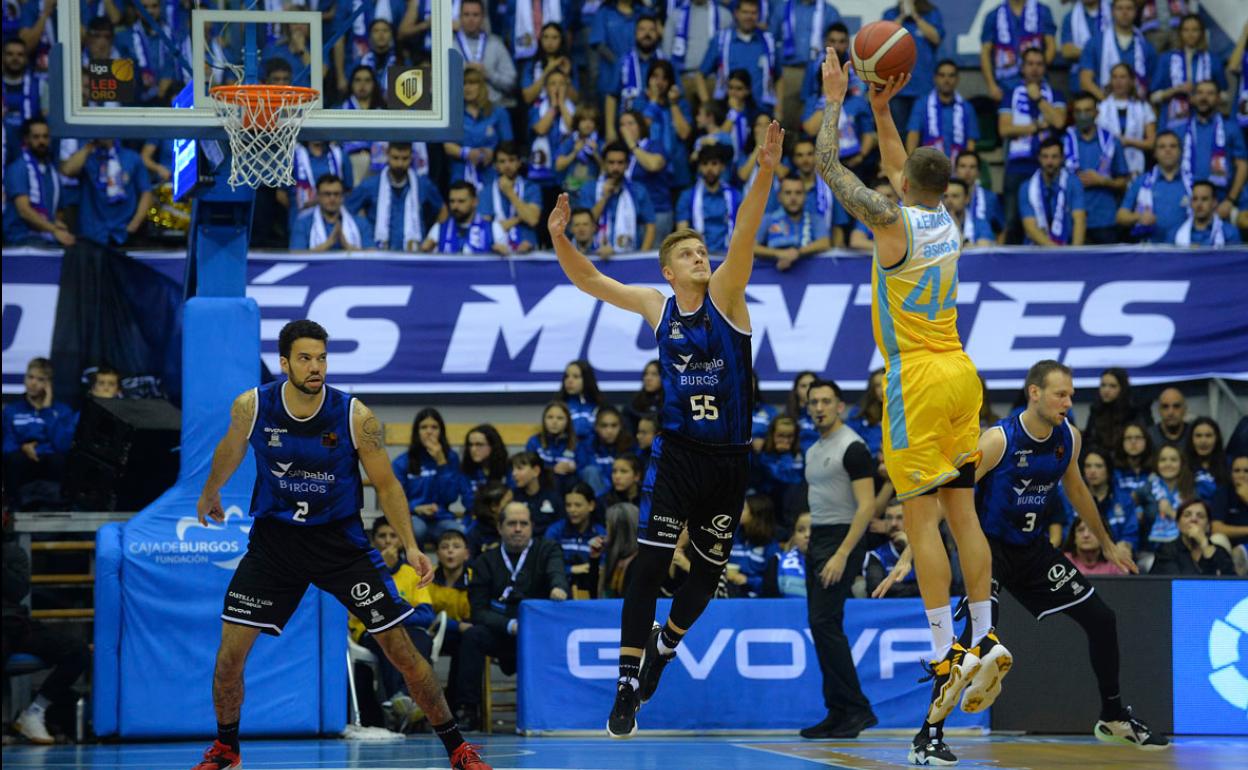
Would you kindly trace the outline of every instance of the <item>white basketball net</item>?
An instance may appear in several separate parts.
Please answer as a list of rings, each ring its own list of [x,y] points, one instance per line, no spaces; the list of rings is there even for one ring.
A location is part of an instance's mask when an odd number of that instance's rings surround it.
[[[231,187],[293,187],[293,157],[297,136],[308,113],[316,102],[316,93],[308,90],[274,90],[263,87],[238,86],[233,89],[213,89],[211,96],[216,116],[220,119],[228,135],[232,159],[230,176],[228,182]]]

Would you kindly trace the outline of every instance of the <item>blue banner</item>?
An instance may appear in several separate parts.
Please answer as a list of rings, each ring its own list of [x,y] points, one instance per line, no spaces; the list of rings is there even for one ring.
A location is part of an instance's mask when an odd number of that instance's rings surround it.
[[[276,337],[284,322],[309,316],[329,329],[333,384],[358,393],[554,392],[567,361],[586,357],[597,370],[605,391],[635,391],[643,365],[655,355],[655,338],[639,316],[596,301],[571,285],[550,255],[521,259],[421,256],[370,252],[357,255],[253,254],[248,260],[248,294],[261,308],[262,353],[272,372],[278,370]],[[1095,386],[1103,367],[1125,366],[1138,384],[1217,376],[1248,380],[1248,314],[1242,313],[1242,291],[1248,271],[1248,247],[1207,250],[1149,249],[1127,246],[1097,249],[997,249],[967,252],[959,265],[959,326],[965,347],[992,388],[1017,388],[1031,363],[1053,357],[1075,368],[1077,386]],[[805,259],[785,273],[760,260],[748,290],[756,370],[765,389],[786,391],[797,371],[814,370],[853,390],[863,388],[868,371],[883,365],[871,332],[870,259],[842,254]],[[21,392],[25,362],[48,353],[55,313],[60,257],[23,252],[4,257],[4,392]],[[623,282],[650,285],[669,293],[653,254],[621,257],[597,264],[604,273]],[[171,276],[183,276],[184,256],[139,255],[140,259]]]
[[[797,599],[713,600],[677,650],[677,659],[667,666],[655,696],[638,715],[639,728],[689,731],[759,729],[794,730],[820,721],[825,715],[819,667],[808,624],[805,600]],[[613,701],[617,673],[621,600],[596,600],[563,602],[529,601],[522,603],[518,642],[518,728],[522,731],[603,730]],[[920,599],[859,600],[847,601],[844,624],[861,684],[883,728],[915,728],[920,724],[929,702],[931,682],[918,683],[924,675],[920,662],[932,656],[931,638]],[[955,710],[948,723],[952,727],[988,727],[988,713],[972,715]],[[671,601],[660,602],[658,617],[665,618]]]
[[[1248,656],[1242,653],[1248,650],[1248,583],[1242,580],[1176,580],[1172,582],[1174,730],[1175,734],[1221,734],[1248,735]]]

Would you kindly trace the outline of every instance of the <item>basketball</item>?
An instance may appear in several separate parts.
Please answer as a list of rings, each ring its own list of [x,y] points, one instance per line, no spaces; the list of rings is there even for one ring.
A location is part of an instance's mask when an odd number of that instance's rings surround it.
[[[119,81],[128,82],[134,78],[134,64],[132,60],[128,59],[116,59],[111,64],[111,69],[113,74]]]
[[[856,72],[861,79],[872,84],[884,85],[890,77],[900,77],[911,72],[917,57],[916,45],[911,35],[902,26],[890,21],[878,21],[863,26],[853,40],[851,49],[852,61]]]

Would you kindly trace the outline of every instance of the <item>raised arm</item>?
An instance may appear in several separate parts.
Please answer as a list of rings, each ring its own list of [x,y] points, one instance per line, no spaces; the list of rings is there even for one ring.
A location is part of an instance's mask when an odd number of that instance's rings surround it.
[[[256,411],[256,389],[249,389],[235,399],[230,412],[230,422],[226,433],[215,448],[209,474],[197,503],[197,513],[200,523],[207,525],[208,518],[219,523],[225,520],[220,498],[220,490],[237,469],[246,455],[248,440],[254,424]]]
[[[883,88],[871,88],[869,99],[876,125],[881,161],[880,169],[896,191],[901,192],[902,173],[908,154],[892,116],[889,106],[890,100],[908,84],[911,78],[911,74],[906,74],[899,78],[891,78]]]
[[[571,216],[567,193],[562,193],[548,219],[548,228],[559,263],[571,282],[580,290],[602,301],[642,315],[652,328],[656,327],[662,316],[664,298],[656,289],[626,285],[601,273],[585,255],[579,252],[567,237],[566,229]]]

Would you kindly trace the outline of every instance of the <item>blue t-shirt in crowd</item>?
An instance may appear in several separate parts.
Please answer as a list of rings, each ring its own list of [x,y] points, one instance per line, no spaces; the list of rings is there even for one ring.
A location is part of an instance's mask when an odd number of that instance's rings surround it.
[[[77,413],[65,404],[56,402],[45,408],[35,408],[25,397],[3,407],[3,453],[7,455],[20,451],[23,444],[36,441],[35,451],[39,457],[67,452],[70,447],[77,424]]]
[[[446,464],[438,465],[424,452],[417,469],[409,469],[409,452],[403,452],[392,461],[392,470],[402,486],[411,512],[418,506],[436,504],[438,508],[434,518],[440,520],[455,518],[449,507],[459,497],[463,484],[458,454],[452,449],[447,456]]]
[[[416,245],[409,250],[404,238],[404,211],[410,185],[405,177],[402,187],[394,188],[387,170],[367,178],[347,195],[345,208],[368,222],[367,231],[361,233],[367,247],[373,247],[395,251],[418,250],[421,242],[437,219],[444,205],[442,196],[427,176],[417,175],[417,192],[419,197],[421,224],[424,232],[416,234]],[[379,189],[383,180],[391,186],[391,199],[387,242],[379,244],[374,242],[374,231],[378,214]]]
[[[463,120],[463,133],[459,143],[462,147],[470,149],[481,148],[495,148],[500,142],[514,139],[507,110],[495,105],[489,112],[474,117],[469,111],[465,110]],[[448,158],[450,165],[450,181],[459,181],[465,178],[465,161],[459,158]],[[478,173],[482,179],[492,174],[492,169],[480,169]]]
[[[1152,211],[1156,217],[1156,222],[1147,238],[1148,242],[1157,244],[1173,242],[1174,233],[1189,215],[1189,195],[1180,170],[1176,169],[1172,178],[1167,179],[1164,174],[1159,172],[1156,181],[1151,187],[1153,198]],[[1120,207],[1131,212],[1135,211],[1140,193],[1148,179],[1150,171],[1135,178],[1130,184]]]
[[[767,44],[762,27],[756,29],[747,40],[733,28],[719,33],[711,42],[704,57],[700,70],[705,76],[714,76],[719,68],[722,57],[722,43],[724,34],[729,35],[728,52],[728,74],[737,69],[747,70],[751,76],[751,89],[755,102],[760,105],[772,103],[773,97],[764,89],[763,64],[771,59],[773,82],[776,78],[773,55],[778,56],[778,50],[773,52]],[[780,47],[777,40],[776,48]]]
[[[1026,31],[1024,23],[1027,6],[1025,5],[1022,14],[1015,14],[1006,1],[991,10],[983,19],[981,30],[981,43],[991,43],[995,46],[991,58],[997,85],[1006,97],[1022,82],[1020,72],[1022,63],[1023,37],[1032,35]],[[1039,38],[1027,46],[1044,49],[1044,36],[1054,36],[1057,29],[1050,9],[1045,3],[1036,2],[1037,18],[1035,35]],[[998,11],[1003,8],[1007,16],[1006,23],[1011,33],[1009,46],[998,46]],[[1008,51],[1007,62],[1000,62],[997,55],[1000,50]],[[1007,68],[1012,69],[1013,74],[1006,74]]]
[[[1064,209],[1063,232],[1066,242],[1070,242],[1073,232],[1073,211],[1078,210],[1086,210],[1084,189],[1076,174],[1069,174],[1067,180],[1067,191]],[[1037,170],[1032,178],[1039,177],[1042,188],[1042,200],[1045,207],[1045,222],[1052,223],[1058,195],[1058,184],[1061,176],[1055,176],[1051,183],[1046,183],[1043,178],[1043,171]],[[1028,192],[1031,182],[1030,178],[1019,188],[1019,219],[1034,218],[1039,221]],[[1028,244],[1034,244],[1029,238],[1024,241]]]
[[[119,172],[112,181],[108,180],[109,153],[101,147],[90,153],[80,175],[82,194],[79,212],[79,227],[81,235],[87,239],[102,245],[122,244],[128,239],[127,226],[135,214],[141,195],[151,189],[149,175],[139,155],[126,147],[117,145],[116,149]]]
[[[811,32],[816,20],[816,0],[770,0],[770,20],[760,20],[760,28],[765,22],[775,41],[777,49],[776,54],[780,67],[805,67],[811,60]],[[820,41],[819,60],[823,59],[822,38],[828,26],[842,20],[839,12],[831,3],[824,3],[823,29],[817,33]],[[791,30],[791,35],[786,36],[786,26]],[[788,25],[790,12],[792,16],[792,25]]]
[[[1102,228],[1114,226],[1118,204],[1118,199],[1115,192],[1105,187],[1084,188],[1084,201],[1087,212],[1087,228]],[[1104,154],[1099,140],[1102,129],[1098,129],[1091,139],[1085,139],[1079,132],[1075,132],[1078,157],[1078,169],[1083,170],[1101,171]],[[1110,140],[1111,150],[1107,176],[1114,178],[1129,177],[1129,172],[1120,140],[1113,136]]]
[[[908,17],[902,25],[910,34],[916,48],[917,56],[911,75],[911,80],[899,95],[917,98],[925,94],[933,88],[933,79],[938,59],[939,46],[931,43],[920,31],[917,23]],[[939,9],[933,5],[928,12],[919,15],[928,24],[935,28],[943,44],[945,37],[942,14]],[[882,20],[895,22],[900,13],[900,9],[896,5],[883,11]]]
[[[310,243],[316,206],[307,210],[297,218],[291,227],[289,245],[290,250],[308,250],[312,247]],[[371,248],[373,230],[369,221],[344,210],[340,210],[340,215],[349,216],[356,225],[362,242],[359,248]],[[335,244],[329,251],[342,251],[346,250],[339,244]],[[332,225],[327,223],[326,237],[332,230]]]
[[[790,216],[787,211],[781,209],[766,215],[757,237],[758,243],[773,249],[790,248],[800,248],[820,239],[829,237],[829,227],[827,219],[804,207],[795,218]]]
[[[516,215],[515,207],[499,189],[497,193],[498,199],[502,206],[502,211],[495,211],[495,200],[498,178],[497,173],[491,181],[482,186],[479,198],[479,213],[483,216],[499,223]],[[541,187],[537,184],[518,177],[514,184],[520,198],[527,203],[541,206]],[[523,242],[531,243],[535,248],[537,244],[537,234],[535,229],[520,221],[515,226],[515,239],[511,232],[507,233],[509,240],[515,240],[517,245]]]
[[[734,191],[730,193],[729,188],[721,184],[719,190],[714,192],[707,190],[702,197],[703,235],[708,251],[712,253],[725,253],[728,247],[729,229],[729,214],[735,215],[730,204],[734,200],[739,202],[742,196]],[[692,226],[693,220],[693,206],[694,190],[690,188],[681,192],[676,208],[676,222],[684,222]]]
[[[608,231],[615,235],[611,247],[617,251],[638,251],[644,241],[645,227],[655,222],[655,211],[651,200],[645,188],[638,183],[625,181],[625,184],[633,198],[636,215],[635,231],[628,242],[621,240],[621,236],[626,234],[614,233],[614,220],[621,196],[619,192],[611,196],[604,207],[603,216],[608,225]],[[591,210],[596,202],[597,180],[592,180],[580,189],[580,206]]]
[[[65,204],[60,190],[59,175],[56,169],[56,159],[50,156],[43,163],[31,156],[34,165],[33,172],[24,155],[20,153],[8,167],[4,176],[6,203],[3,216],[3,241],[9,244],[55,244],[52,234],[34,230],[19,214],[14,201],[21,196],[28,197],[33,208],[37,197],[39,202],[38,209],[48,221],[55,223],[57,211]],[[32,176],[37,188],[32,187]]]
[[[1093,73],[1093,80],[1103,87],[1107,87],[1109,83],[1100,83],[1101,61],[1101,56],[1103,48],[1103,35],[1098,32],[1094,32],[1082,50],[1079,66],[1081,71],[1087,69]],[[1157,56],[1155,48],[1144,38],[1139,38],[1143,48],[1143,57],[1146,76],[1156,72]],[[1114,44],[1118,51],[1118,61],[1126,64],[1134,70],[1135,52],[1135,42],[1125,50],[1120,46],[1115,37]]]
[[[1215,112],[1206,120],[1195,114],[1188,122],[1186,128],[1180,131],[1180,146],[1185,149],[1188,145],[1187,134],[1192,132],[1191,180],[1208,180],[1214,184],[1219,202],[1226,197],[1229,185],[1235,177],[1235,160],[1246,160],[1248,156],[1242,132],[1234,119],[1228,119]],[[1214,168],[1215,148],[1217,133],[1217,124],[1219,116],[1224,130],[1225,146],[1225,156],[1217,152],[1219,168]],[[1226,185],[1220,184],[1215,177],[1226,176]]]

